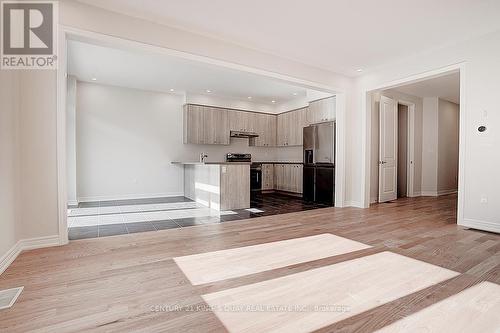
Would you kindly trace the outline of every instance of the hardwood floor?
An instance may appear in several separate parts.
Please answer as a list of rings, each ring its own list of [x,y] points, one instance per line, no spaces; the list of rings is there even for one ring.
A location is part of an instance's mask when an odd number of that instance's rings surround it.
[[[455,224],[456,195],[433,198],[410,198],[373,206],[368,209],[344,208],[326,208],[217,224],[211,224],[152,232],[73,241],[67,246],[35,250],[22,253],[0,277],[0,289],[24,286],[24,290],[12,309],[0,311],[0,332],[74,332],[78,331],[121,332],[127,331],[142,332],[170,331],[175,332],[223,332],[227,330],[214,312],[208,311],[203,296],[274,279],[317,269],[387,251],[458,272],[457,276],[366,309],[336,322],[328,322],[317,331],[370,332],[397,324],[400,319],[425,315],[425,309],[483,281],[500,284],[500,235],[472,230],[464,230]],[[329,233],[372,246],[365,249],[329,257],[194,286],[172,258],[321,234]]]

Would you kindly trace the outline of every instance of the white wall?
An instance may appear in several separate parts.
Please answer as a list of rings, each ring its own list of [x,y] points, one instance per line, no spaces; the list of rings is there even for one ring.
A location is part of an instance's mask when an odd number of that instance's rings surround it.
[[[463,221],[458,221],[464,225],[485,229],[500,231],[500,196],[497,191],[500,186],[500,177],[494,177],[500,167],[500,156],[497,152],[500,141],[499,133],[494,129],[500,125],[500,115],[498,111],[498,91],[500,91],[500,66],[498,60],[500,56],[500,31],[479,38],[455,45],[420,54],[365,75],[357,81],[358,94],[359,98],[355,112],[351,113],[352,120],[351,124],[364,124],[366,110],[363,106],[364,92],[379,88],[396,84],[404,78],[418,77],[427,72],[464,62],[466,67],[461,79],[466,79],[461,94],[466,102],[461,107],[461,117],[464,121],[463,144],[466,149],[464,159],[462,195],[465,199],[462,207]],[[353,157],[352,163],[360,163],[369,162],[365,157],[362,141],[357,139],[363,135],[364,125],[350,127],[351,143],[349,150],[357,152],[357,157]],[[361,180],[369,176],[369,167],[353,177],[352,188],[366,189]],[[369,192],[363,192],[359,194],[364,203],[369,202]],[[476,130],[481,124],[489,127],[486,132],[480,133]]]
[[[68,205],[75,205],[78,203],[77,199],[76,176],[76,102],[76,96],[77,82],[75,76],[68,76],[67,83],[66,113],[66,159],[67,181],[67,189]]]
[[[422,147],[423,145],[422,154],[422,195],[436,195],[437,188],[438,154],[438,114],[439,108],[438,103],[438,99],[433,97],[425,97],[423,104],[423,126]]]
[[[450,193],[456,191],[458,187],[458,161],[459,139],[459,107],[457,104],[440,99],[437,97],[428,97],[424,99],[423,145],[422,168],[422,195],[433,196]]]
[[[19,91],[19,80],[17,71],[10,71],[0,70],[0,265],[0,269],[7,253],[16,243],[19,239],[18,232],[19,224],[19,220],[17,208],[17,198],[19,187],[19,179],[17,170],[18,166],[18,153],[19,149],[17,132],[18,126],[17,120],[19,109],[18,101]]]
[[[21,182],[20,187],[20,239],[27,239],[54,236],[58,234],[57,170],[56,147],[57,124],[55,111],[57,103],[56,87],[49,82],[56,82],[56,72],[48,70],[41,71],[20,71],[20,78],[21,93],[19,119],[19,139],[20,143],[19,156],[19,169]]]
[[[437,193],[440,194],[452,192],[458,190],[458,171],[459,149],[459,105],[439,98],[438,103],[438,161],[437,184]]]
[[[300,161],[302,157],[301,147],[274,148],[248,147],[248,139],[240,139],[232,138],[230,145],[183,145],[182,107],[185,101],[182,95],[152,92],[87,83],[77,82],[77,114],[76,119],[77,185],[78,201],[85,201],[160,196],[183,195],[183,167],[171,164],[172,161],[198,161],[200,152],[207,152],[209,161],[223,161],[226,153],[231,152],[251,153],[253,160],[275,160],[278,155],[280,160]]]

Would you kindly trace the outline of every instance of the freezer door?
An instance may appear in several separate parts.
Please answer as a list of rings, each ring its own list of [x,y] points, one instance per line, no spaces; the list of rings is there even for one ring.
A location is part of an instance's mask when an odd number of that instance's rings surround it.
[[[335,136],[335,122],[327,122],[325,123],[321,123],[316,125],[316,136],[315,141],[314,163],[325,164],[334,164]]]
[[[335,189],[335,169],[332,167],[317,167],[315,171],[315,201],[319,203],[323,203],[329,205],[334,205]]]
[[[311,166],[306,166],[306,164],[303,168],[303,199],[306,201],[314,202],[315,198],[315,167]]]

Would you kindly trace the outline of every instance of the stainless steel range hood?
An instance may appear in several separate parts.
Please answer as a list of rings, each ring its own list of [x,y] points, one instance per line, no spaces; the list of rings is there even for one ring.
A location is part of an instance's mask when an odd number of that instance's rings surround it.
[[[230,137],[241,138],[254,138],[259,136],[257,133],[253,132],[235,131],[230,131]]]

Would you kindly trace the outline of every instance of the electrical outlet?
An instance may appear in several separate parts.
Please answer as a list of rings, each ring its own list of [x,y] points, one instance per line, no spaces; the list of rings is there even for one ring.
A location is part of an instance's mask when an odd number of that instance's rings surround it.
[[[482,196],[480,200],[481,203],[483,204],[487,204],[488,202],[488,200],[486,196]]]

